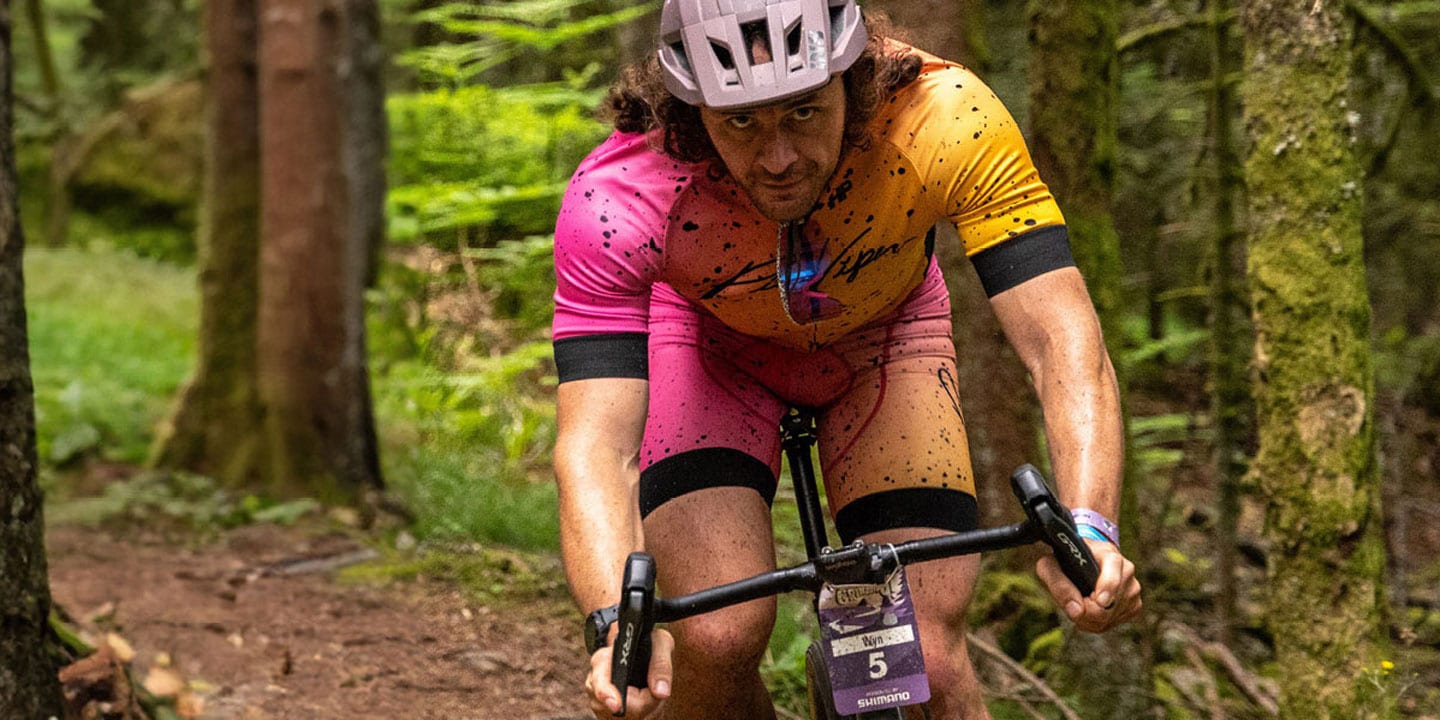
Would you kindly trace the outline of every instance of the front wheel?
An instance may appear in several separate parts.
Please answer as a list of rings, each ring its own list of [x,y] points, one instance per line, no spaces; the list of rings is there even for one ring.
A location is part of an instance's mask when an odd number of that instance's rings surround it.
[[[929,710],[921,706],[914,706],[903,709],[894,708],[863,713],[859,715],[840,715],[834,708],[833,692],[824,655],[823,645],[819,640],[809,646],[806,653],[806,676],[811,720],[905,720],[909,718],[929,720]]]
[[[812,642],[806,652],[805,661],[807,687],[809,698],[810,717],[814,720],[844,720],[835,710],[831,684],[821,641]]]

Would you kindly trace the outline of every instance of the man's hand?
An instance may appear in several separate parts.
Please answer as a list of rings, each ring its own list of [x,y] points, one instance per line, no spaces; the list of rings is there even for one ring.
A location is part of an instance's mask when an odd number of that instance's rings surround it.
[[[640,720],[652,716],[670,695],[670,685],[673,677],[671,659],[675,642],[668,631],[656,628],[651,635],[652,650],[648,673],[648,688],[628,688],[625,718]],[[604,720],[613,716],[621,709],[620,695],[610,679],[613,642],[594,653],[591,658],[591,666],[585,685],[590,702],[590,709],[598,720]]]
[[[1143,606],[1140,583],[1136,577],[1134,564],[1123,556],[1115,546],[1107,542],[1092,541],[1087,539],[1087,543],[1100,569],[1094,593],[1089,597],[1082,598],[1079,592],[1063,573],[1053,557],[1046,555],[1037,563],[1036,572],[1056,602],[1080,630],[1093,633],[1103,633],[1136,617]]]

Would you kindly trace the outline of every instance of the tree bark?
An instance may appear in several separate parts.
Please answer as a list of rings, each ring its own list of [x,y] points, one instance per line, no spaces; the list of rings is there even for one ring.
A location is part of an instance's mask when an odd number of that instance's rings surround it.
[[[37,466],[33,386],[30,371],[22,262],[24,242],[19,215],[13,134],[13,106],[11,24],[8,3],[0,6],[0,717],[29,718],[61,717],[64,710],[55,665],[48,652],[50,599],[44,541],[43,501],[36,477]]]
[[[274,491],[352,500],[381,485],[366,362],[363,292],[372,273],[379,240],[384,181],[378,159],[384,150],[384,122],[379,81],[378,12],[374,0],[261,0],[261,168],[262,184],[259,361],[260,393],[266,412],[269,483]]]
[[[1229,9],[1227,0],[1209,0],[1212,81],[1208,129],[1214,173],[1214,227],[1209,305],[1210,316],[1209,389],[1214,436],[1212,461],[1216,480],[1217,509],[1214,536],[1217,588],[1217,639],[1229,645],[1238,622],[1235,569],[1238,552],[1237,532],[1246,460],[1245,442],[1250,426],[1248,358],[1253,342],[1243,321],[1247,309],[1243,293],[1243,238],[1237,220],[1237,207],[1241,192],[1240,182],[1243,169],[1233,134],[1232,120],[1240,111],[1229,79],[1235,67],[1229,25],[1221,20]]]
[[[1119,59],[1117,49],[1119,9],[1116,0],[1033,0],[1029,7],[1031,148],[1036,165],[1065,212],[1073,253],[1095,304],[1105,339],[1113,357],[1120,341],[1122,271],[1118,236],[1111,213],[1117,168]],[[1074,675],[1068,685],[1080,702],[1080,715],[1086,718],[1128,720],[1145,715],[1151,698],[1148,644],[1135,625],[1098,636],[1075,634],[1066,643],[1067,666]],[[1122,537],[1139,538],[1136,486],[1130,481],[1123,487],[1120,522]],[[1143,567],[1143,545],[1132,540],[1127,556]],[[1116,362],[1122,396],[1126,385],[1123,368]]]
[[[984,28],[984,0],[890,0],[875,5],[885,11],[898,28],[902,29],[916,47],[931,53],[962,64],[978,73],[983,71],[988,61],[988,49]]]
[[[216,477],[229,487],[251,487],[261,479],[260,454],[263,422],[257,383],[257,325],[259,294],[259,98],[257,80],[258,21],[256,0],[210,0],[205,4],[204,27],[207,55],[206,156],[199,244],[200,323],[195,373],[179,397],[171,419],[160,432],[152,463],[163,467],[183,469]]]
[[[1282,718],[1314,720],[1382,717],[1385,703],[1377,684],[1382,648],[1381,600],[1384,559],[1373,410],[1375,396],[1369,346],[1370,315],[1360,229],[1363,173],[1352,142],[1354,118],[1347,98],[1354,31],[1344,3],[1333,0],[1249,0],[1242,7],[1247,66],[1242,92],[1251,147],[1246,165],[1250,234],[1248,273],[1256,336],[1256,392],[1259,447],[1255,470],[1267,507],[1265,532],[1271,545],[1268,591],[1268,620],[1281,673]]]

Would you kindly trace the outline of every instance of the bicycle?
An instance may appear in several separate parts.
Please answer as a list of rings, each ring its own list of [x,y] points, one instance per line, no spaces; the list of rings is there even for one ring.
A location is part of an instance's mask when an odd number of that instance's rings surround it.
[[[888,678],[891,670],[905,663],[887,660],[886,653],[911,643],[918,654],[913,623],[906,626],[903,596],[885,609],[894,580],[906,564],[976,553],[996,551],[1044,541],[1052,550],[1062,570],[1084,597],[1092,594],[1099,571],[1069,512],[1052,493],[1040,471],[1027,463],[1011,476],[1012,491],[1025,509],[1026,520],[1011,525],[951,534],[893,545],[867,544],[860,540],[844,548],[831,549],[823,522],[811,454],[816,441],[813,411],[793,407],[781,422],[782,447],[790,467],[808,561],[675,598],[655,597],[655,560],[645,552],[633,552],[626,560],[619,603],[590,613],[585,626],[586,646],[592,654],[608,643],[610,626],[618,624],[610,678],[617,688],[645,687],[650,654],[649,635],[656,624],[671,622],[784,592],[801,591],[812,593],[823,636],[806,651],[806,676],[811,716],[815,720],[905,720],[905,707],[921,707],[930,697],[924,674]],[[881,626],[865,625],[860,614],[879,621]],[[625,715],[625,692],[616,718]]]

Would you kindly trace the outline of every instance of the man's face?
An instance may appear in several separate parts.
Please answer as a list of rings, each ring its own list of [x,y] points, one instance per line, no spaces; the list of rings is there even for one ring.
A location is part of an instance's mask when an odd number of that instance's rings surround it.
[[[841,153],[844,128],[845,98],[844,84],[833,78],[827,85],[806,95],[752,108],[719,110],[701,107],[701,118],[712,142],[729,171],[763,215],[780,223],[804,218],[818,198],[835,169]]]

